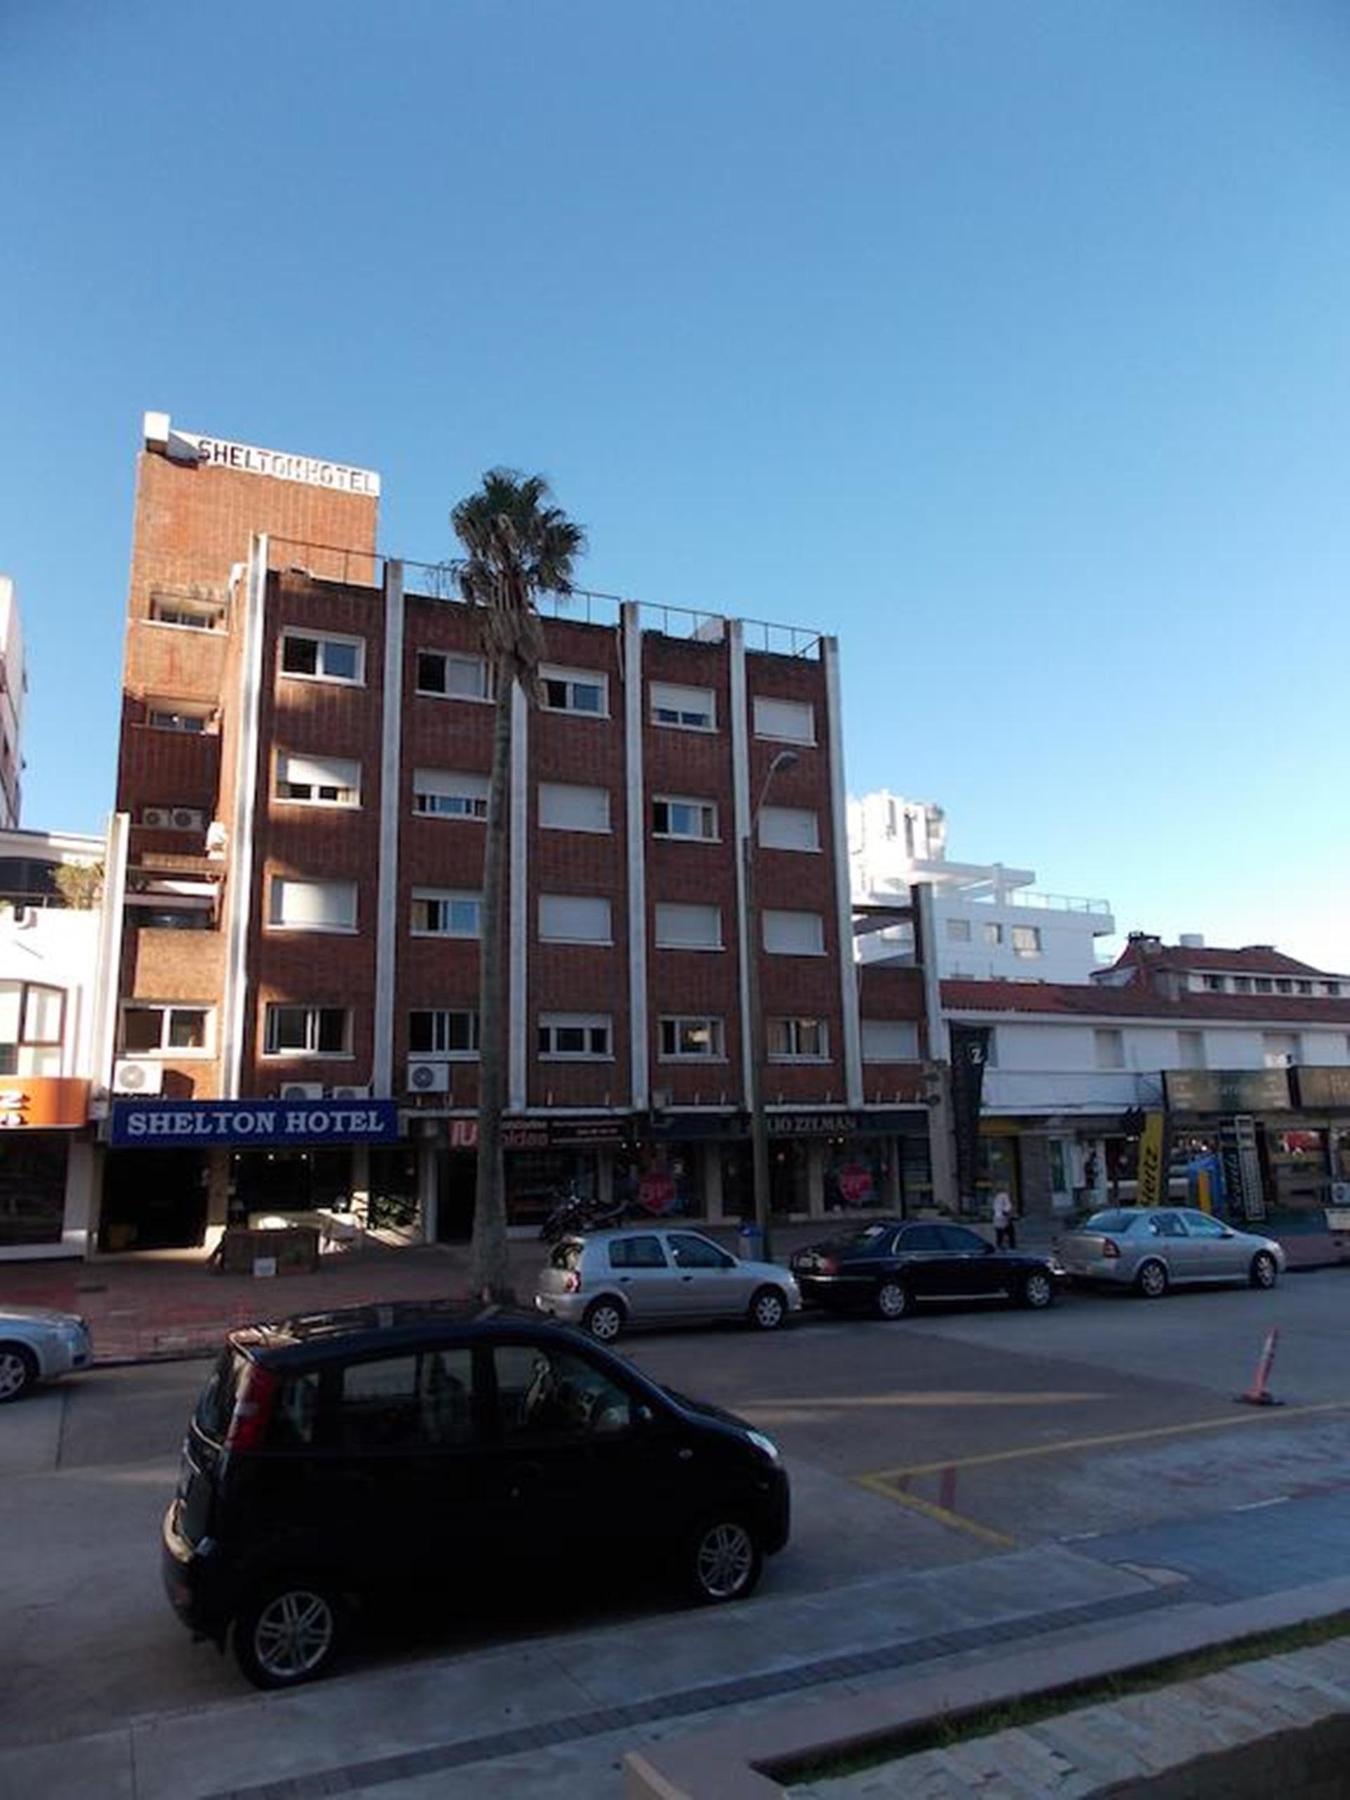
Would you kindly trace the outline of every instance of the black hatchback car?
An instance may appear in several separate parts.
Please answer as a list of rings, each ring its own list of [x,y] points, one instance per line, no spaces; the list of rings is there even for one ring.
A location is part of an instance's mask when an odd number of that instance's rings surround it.
[[[623,1359],[572,1330],[504,1310],[400,1304],[331,1312],[233,1331],[198,1402],[184,1442],[178,1490],[163,1522],[163,1575],[170,1603],[195,1637],[232,1642],[242,1672],[259,1687],[292,1687],[329,1669],[363,1603],[432,1595],[442,1603],[473,1574],[527,1565],[670,1569],[693,1598],[706,1604],[740,1599],[753,1591],[764,1556],[782,1549],[789,1535],[789,1483],[774,1443],[732,1415],[668,1392]]]
[[[842,1310],[869,1310],[890,1321],[906,1316],[918,1302],[1006,1299],[1033,1308],[1047,1307],[1055,1296],[1055,1277],[1050,1262],[1034,1254],[997,1250],[981,1234],[967,1227],[947,1222],[875,1220],[848,1233],[798,1250],[790,1260],[805,1303]]]

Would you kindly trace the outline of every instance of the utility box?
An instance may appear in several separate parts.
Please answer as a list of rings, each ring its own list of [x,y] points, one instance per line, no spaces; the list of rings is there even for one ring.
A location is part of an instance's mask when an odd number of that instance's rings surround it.
[[[222,1271],[228,1274],[254,1274],[256,1264],[261,1262],[269,1273],[280,1275],[313,1272],[319,1265],[319,1232],[316,1227],[305,1225],[271,1229],[227,1228],[222,1241]]]

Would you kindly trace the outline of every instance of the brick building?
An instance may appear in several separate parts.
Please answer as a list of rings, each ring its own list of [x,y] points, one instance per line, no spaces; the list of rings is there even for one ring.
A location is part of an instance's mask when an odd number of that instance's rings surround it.
[[[379,479],[371,472],[178,432],[164,415],[148,415],[137,490],[116,807],[130,820],[117,1057],[101,1217],[105,1247],[196,1242],[228,1216],[306,1212],[354,1194],[443,1238],[468,1234],[476,1132],[479,903],[493,706],[473,621],[445,570],[376,554]],[[883,1021],[861,1018],[848,883],[837,647],[827,636],[581,594],[548,610],[540,704],[517,695],[509,829],[507,1187],[511,1222],[526,1227],[565,1184],[715,1220],[749,1210],[746,838],[752,843],[774,1211],[816,1216],[833,1203],[889,1205],[929,1198],[928,1112],[921,1102],[925,986],[919,971],[894,970]]]

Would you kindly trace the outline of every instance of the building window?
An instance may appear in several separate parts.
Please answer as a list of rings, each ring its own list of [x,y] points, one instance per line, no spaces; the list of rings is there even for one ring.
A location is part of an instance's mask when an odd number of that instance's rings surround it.
[[[609,1060],[611,1056],[611,1017],[607,1015],[544,1013],[538,1017],[538,1054],[542,1060]]]
[[[492,695],[489,666],[483,656],[464,653],[429,651],[417,652],[416,690],[418,694],[488,701]]]
[[[996,948],[1003,945],[1003,926],[998,923],[983,923],[981,929],[982,940],[985,947]]]
[[[277,799],[317,805],[356,807],[360,805],[360,763],[354,760],[278,751],[276,763],[275,792]]]
[[[288,676],[358,685],[364,681],[365,643],[361,638],[312,634],[288,628],[282,633],[281,652],[281,672]]]
[[[470,1060],[477,1057],[479,1050],[479,1014],[471,1009],[414,1009],[409,1014],[409,1054],[417,1056]]]
[[[56,1075],[60,1073],[65,997],[64,990],[50,985],[0,980],[0,1076],[31,1075]]]
[[[541,941],[586,944],[608,944],[612,942],[611,907],[609,899],[587,896],[570,896],[541,894],[539,898],[539,936]]]
[[[1206,1049],[1204,1032],[1199,1030],[1179,1030],[1178,1035],[1179,1064],[1182,1069],[1200,1070],[1206,1067]]]
[[[1216,975],[1209,975],[1204,978],[1204,986],[1207,991],[1218,992],[1224,991],[1226,984],[1225,977]]]
[[[1327,997],[1340,997],[1342,989],[1342,984],[1335,981],[1331,981],[1324,984],[1324,991]]]
[[[415,768],[413,776],[413,809],[415,814],[426,816],[485,819],[487,815],[489,780],[487,776],[474,773]]]
[[[1285,994],[1291,994],[1293,991],[1293,984],[1288,978],[1283,979],[1277,979],[1275,983],[1275,988],[1278,993]]]
[[[723,1056],[723,1020],[713,1017],[680,1017],[660,1018],[660,1055],[663,1060],[721,1060]]]
[[[608,679],[603,673],[542,665],[539,675],[544,710],[604,717],[608,715]]]
[[[969,919],[954,917],[949,917],[946,921],[946,935],[949,942],[969,943],[971,939],[971,923]]]
[[[825,950],[823,916],[813,912],[765,910],[762,915],[762,937],[764,950],[773,954],[808,955],[823,955]]]
[[[759,738],[813,746],[816,740],[814,706],[809,703],[758,696],[753,701],[754,735]]]
[[[871,1020],[863,1019],[861,1023],[862,1056],[864,1062],[884,1063],[917,1061],[919,1056],[917,1025],[913,1021]]]
[[[766,1021],[767,1051],[769,1061],[828,1061],[828,1030],[826,1021],[814,1018],[770,1018]]]
[[[351,881],[323,881],[274,876],[271,882],[268,921],[272,927],[321,932],[354,932],[357,924],[357,884]]]
[[[1123,1034],[1120,1029],[1108,1028],[1097,1028],[1093,1032],[1095,1065],[1098,1070],[1123,1070],[1125,1065]]]
[[[652,681],[649,685],[650,719],[653,724],[710,732],[716,729],[715,696],[713,690]]]
[[[477,939],[481,931],[481,895],[473,892],[414,887],[412,892],[411,931],[413,936],[432,936]]]
[[[1298,1032],[1265,1032],[1262,1037],[1264,1066],[1268,1068],[1286,1068],[1295,1066],[1301,1061],[1301,1038]]]
[[[201,630],[214,630],[222,628],[225,607],[218,602],[164,593],[153,593],[151,599],[151,620],[157,624]]]
[[[1013,925],[1011,929],[1011,945],[1014,955],[1020,958],[1031,958],[1040,957],[1042,950],[1041,933],[1040,928],[1023,925]]]
[[[1296,990],[1299,995],[1311,996],[1313,992],[1313,982],[1306,980],[1298,980],[1296,984]]]
[[[553,783],[540,783],[538,791],[539,824],[543,828],[605,834],[611,831],[610,794],[607,788]]]
[[[1255,992],[1260,993],[1269,994],[1274,990],[1274,984],[1270,978],[1257,977],[1255,980]]]
[[[128,1055],[211,1055],[214,1015],[210,1007],[163,1004],[127,1003],[121,1011],[121,1051]]]
[[[350,1014],[346,1008],[272,1003],[265,1008],[264,1054],[271,1056],[343,1056],[349,1053]]]
[[[652,828],[654,837],[716,841],[718,837],[718,810],[715,803],[683,796],[654,796],[652,803]]]
[[[818,814],[810,809],[785,807],[763,806],[759,814],[758,840],[760,847],[807,852],[814,852],[820,849]]]
[[[146,716],[146,723],[154,729],[192,735],[205,734],[210,730],[213,716],[212,709],[202,705],[164,701],[148,702]]]
[[[681,903],[657,903],[655,907],[655,941],[658,948],[717,950],[723,949],[721,908],[712,905]]]

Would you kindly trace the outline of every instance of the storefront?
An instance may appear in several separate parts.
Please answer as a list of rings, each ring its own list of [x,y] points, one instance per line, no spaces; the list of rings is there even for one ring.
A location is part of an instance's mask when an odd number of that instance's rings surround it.
[[[87,1126],[89,1083],[81,1079],[16,1075],[0,1088],[0,1261],[84,1254],[92,1178],[92,1135]]]

